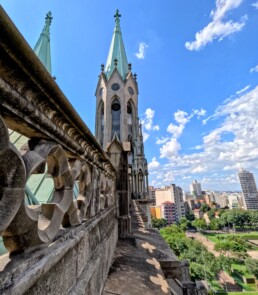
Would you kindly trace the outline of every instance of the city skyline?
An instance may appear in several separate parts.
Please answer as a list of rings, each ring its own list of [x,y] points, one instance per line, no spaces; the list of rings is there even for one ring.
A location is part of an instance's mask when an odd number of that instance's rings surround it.
[[[161,5],[152,0],[148,2],[148,7],[133,0],[131,4],[100,1],[96,4],[86,1],[77,1],[76,5],[55,0],[36,4],[31,1],[2,0],[1,3],[29,44],[33,48],[42,29],[46,12],[51,10],[53,14],[53,22],[51,26],[51,40],[52,72],[57,78],[57,83],[94,134],[95,110],[95,99],[94,94],[101,64],[106,62],[113,29],[115,9],[119,9],[122,16],[121,27],[128,61],[132,63],[133,72],[137,73],[140,92],[139,99],[139,114],[143,124],[145,139],[145,152],[149,163],[150,185],[159,186],[175,182],[186,191],[190,182],[195,179],[202,184],[203,190],[240,190],[237,173],[241,165],[252,172],[257,180],[258,154],[257,147],[258,83],[258,43],[256,39],[258,28],[257,23],[258,5],[256,0],[194,1],[185,0],[176,4],[166,0]]]

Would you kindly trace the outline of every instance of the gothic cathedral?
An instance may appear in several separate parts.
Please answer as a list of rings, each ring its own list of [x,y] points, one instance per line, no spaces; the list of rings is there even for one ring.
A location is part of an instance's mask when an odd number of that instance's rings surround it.
[[[124,151],[128,152],[128,180],[130,197],[133,199],[149,199],[148,186],[148,174],[147,161],[144,154],[144,148],[142,131],[142,127],[138,115],[138,86],[136,74],[132,75],[132,68],[130,63],[128,63],[121,32],[120,21],[121,16],[117,10],[115,16],[115,26],[106,65],[101,65],[101,72],[96,91],[96,109],[95,136],[102,147],[106,152],[113,141],[119,142]]]

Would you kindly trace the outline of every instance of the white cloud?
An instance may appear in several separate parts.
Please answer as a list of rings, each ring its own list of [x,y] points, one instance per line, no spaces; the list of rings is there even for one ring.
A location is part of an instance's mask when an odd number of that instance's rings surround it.
[[[257,10],[258,8],[258,1],[257,1],[253,3],[252,2],[252,6],[256,8]]]
[[[175,156],[181,148],[180,144],[178,143],[176,138],[172,138],[164,144],[160,149],[160,157],[163,158],[170,158]]]
[[[144,142],[149,138],[151,130],[152,131],[159,131],[160,128],[159,125],[153,125],[153,121],[155,113],[155,111],[150,108],[147,108],[144,114],[144,118],[141,119],[142,126],[143,130],[143,138]]]
[[[199,166],[196,167],[190,172],[194,174],[197,173],[201,173],[206,171],[205,167],[203,167],[199,165]]]
[[[148,46],[145,42],[141,42],[139,45],[139,48],[137,53],[135,53],[135,56],[139,59],[144,59],[145,57],[146,52],[146,48],[148,48]]]
[[[231,20],[226,21],[224,20],[226,16],[230,11],[239,7],[244,0],[216,0],[216,9],[211,11],[210,15],[212,19],[210,23],[200,31],[196,33],[195,37],[195,41],[191,42],[186,42],[185,47],[189,50],[199,50],[204,47],[209,43],[213,42],[213,40],[217,39],[220,41],[226,37],[241,30],[245,25],[247,18],[247,16],[242,17],[242,18],[239,22],[235,22]]]
[[[167,128],[167,132],[171,133],[173,137],[177,138],[181,136],[182,133],[185,126],[185,125],[180,124],[179,126],[175,125],[172,123],[171,122]]]
[[[238,95],[242,94],[248,90],[248,89],[252,86],[248,85],[246,86],[242,89],[236,92],[236,95]]]
[[[160,163],[156,160],[156,157],[154,157],[153,159],[152,157],[152,161],[148,164],[148,169],[150,170],[154,170],[160,167]]]
[[[148,135],[150,134],[143,131],[143,141],[146,142],[150,135]]]
[[[156,140],[156,144],[159,144],[157,145],[162,144],[163,144],[169,140],[169,137],[160,137],[162,138],[157,138]]]
[[[189,123],[191,119],[195,116],[198,118],[202,117],[200,116],[205,116],[206,112],[206,110],[202,109],[199,110],[195,109],[189,114],[187,112],[180,110],[174,113],[174,121],[179,125],[173,124],[175,123],[170,123],[167,128],[167,132],[171,134],[170,138],[168,137],[163,138],[156,141],[157,144],[164,144],[160,149],[160,154],[161,158],[173,158],[178,152],[181,148],[181,146],[178,140],[182,134],[185,127],[187,123]]]
[[[167,160],[166,164],[158,168],[158,175],[165,185],[164,179],[166,171],[173,171],[175,177],[181,181],[178,185],[185,183],[185,187],[189,187],[187,181],[182,178],[186,175],[192,175],[193,180],[195,173],[204,174],[206,179],[212,179],[208,184],[221,190],[223,185],[224,188],[229,188],[231,183],[234,187],[239,182],[236,177],[236,173],[240,166],[252,171],[258,168],[258,119],[258,86],[246,93],[240,92],[241,97],[236,97],[230,101],[219,106],[212,116],[214,120],[219,119],[220,125],[209,132],[204,136],[200,145],[196,147],[196,152],[189,154],[184,154],[178,141],[178,138],[172,137],[160,148],[160,157]],[[227,174],[231,171],[235,173],[231,175]]]
[[[257,72],[258,72],[258,65],[256,65],[256,66],[250,69],[250,73]]]
[[[198,145],[190,149],[195,150],[199,150],[203,148],[203,146],[202,145]]]
[[[149,131],[152,129],[152,125],[155,112],[155,111],[149,108],[147,110],[146,108],[145,114],[145,118],[146,118],[143,122],[144,128]]]
[[[197,116],[198,119],[201,117],[206,115],[206,110],[205,110],[201,108],[200,110],[195,110],[194,108],[193,113],[193,114]]]

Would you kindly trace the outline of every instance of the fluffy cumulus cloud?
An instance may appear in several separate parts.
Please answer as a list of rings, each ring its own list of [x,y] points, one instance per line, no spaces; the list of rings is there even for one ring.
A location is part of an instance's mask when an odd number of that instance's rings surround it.
[[[258,65],[256,65],[256,66],[250,69],[250,73],[257,72],[258,72]]]
[[[209,43],[213,42],[213,40],[217,39],[220,41],[226,37],[241,30],[245,25],[248,16],[243,16],[237,23],[232,20],[225,20],[230,11],[239,7],[244,0],[216,0],[216,6],[215,10],[212,10],[210,14],[211,21],[208,25],[198,32],[196,33],[195,37],[195,41],[191,42],[186,42],[185,47],[189,50],[199,50],[204,47]]]
[[[146,50],[148,47],[148,46],[145,42],[141,42],[139,45],[138,51],[136,54],[135,52],[135,56],[139,59],[145,59],[146,51]]]
[[[147,108],[144,114],[143,118],[141,118],[141,120],[143,131],[143,138],[145,142],[149,137],[151,131],[157,131],[160,129],[159,125],[154,125],[153,122],[154,117],[155,113],[155,111],[150,108]]]
[[[231,184],[235,186],[239,182],[237,178],[237,172],[240,166],[252,171],[258,168],[258,106],[258,86],[245,93],[244,92],[230,101],[219,106],[213,115],[214,120],[218,119],[220,125],[203,136],[201,144],[195,148],[194,153],[186,154],[182,152],[181,147],[177,140],[180,132],[173,130],[171,138],[164,143],[160,150],[160,157],[164,158],[168,162],[158,169],[160,178],[165,180],[165,174],[169,171],[173,171],[174,175],[183,182],[177,184],[180,185],[187,181],[184,177],[191,175],[193,180],[196,175],[202,177],[207,187],[221,189],[222,187],[229,188]],[[191,116],[181,113],[179,126],[188,122],[184,118]]]
[[[163,145],[160,149],[160,157],[163,158],[172,158],[176,155],[177,155],[181,147],[180,142],[179,144],[178,140],[182,134],[185,127],[195,115],[198,118],[202,117],[206,115],[206,111],[203,109],[199,109],[201,110],[193,110],[190,114],[184,111],[180,110],[174,113],[174,119],[175,123],[170,123],[167,128],[167,132],[171,135],[164,138],[159,139],[155,142],[158,144],[163,144]]]
[[[176,138],[172,138],[164,144],[160,149],[160,154],[161,158],[171,158],[178,154],[178,152],[181,148],[180,144],[179,143]]]
[[[153,159],[152,157],[152,161],[148,164],[148,167],[149,171],[155,170],[159,168],[160,166],[160,164],[157,160],[155,156]]]

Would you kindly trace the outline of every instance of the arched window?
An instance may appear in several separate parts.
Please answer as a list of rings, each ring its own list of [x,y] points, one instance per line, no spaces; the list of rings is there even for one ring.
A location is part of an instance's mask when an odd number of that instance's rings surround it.
[[[98,137],[100,145],[103,147],[104,135],[104,104],[102,100],[99,105],[98,112]]]
[[[101,110],[101,122],[100,137],[100,144],[103,148],[104,134],[104,105],[103,103]]]
[[[133,120],[133,113],[132,106],[130,102],[128,102],[127,107],[127,120],[128,136],[128,141],[131,137],[132,139],[133,132],[132,128]]]
[[[111,106],[112,118],[112,139],[115,133],[116,133],[119,139],[120,139],[120,121],[121,109],[120,104],[118,99],[114,99]]]

